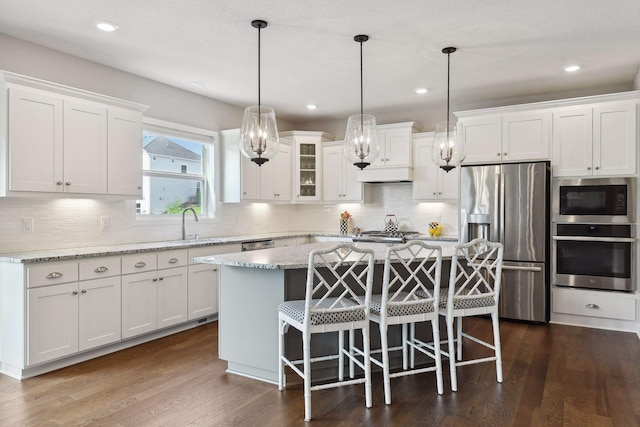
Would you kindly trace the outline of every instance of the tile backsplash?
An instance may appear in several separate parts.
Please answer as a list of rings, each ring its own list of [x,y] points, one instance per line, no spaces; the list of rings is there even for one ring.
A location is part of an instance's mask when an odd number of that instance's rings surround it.
[[[398,218],[400,230],[427,232],[429,222],[439,219],[443,226],[443,235],[457,236],[458,213],[456,201],[417,203],[412,201],[411,183],[368,185],[365,204],[320,204],[308,205],[253,203],[217,204],[216,218],[202,219],[196,224],[191,216],[187,216],[187,231],[205,237],[253,234],[268,232],[300,231],[338,233],[340,213],[347,209],[352,215],[350,227],[359,227],[365,230],[378,230],[384,228],[384,219],[387,214],[394,214]],[[108,245],[181,239],[181,218],[173,218],[169,221],[137,220],[134,213],[135,201],[83,199],[48,198],[1,198],[0,203],[0,252],[13,252]],[[33,231],[25,231],[24,220],[33,220]],[[101,231],[101,220],[105,216],[109,224]]]

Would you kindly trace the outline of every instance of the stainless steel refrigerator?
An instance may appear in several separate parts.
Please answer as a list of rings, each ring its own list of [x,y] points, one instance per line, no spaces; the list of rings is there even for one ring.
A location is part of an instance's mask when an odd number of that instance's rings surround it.
[[[460,180],[461,240],[466,242],[478,237],[484,237],[491,241],[500,242],[504,245],[503,272],[499,305],[499,315],[504,318],[541,322],[549,321],[549,259],[550,253],[549,206],[550,168],[547,162],[474,166],[462,166]]]

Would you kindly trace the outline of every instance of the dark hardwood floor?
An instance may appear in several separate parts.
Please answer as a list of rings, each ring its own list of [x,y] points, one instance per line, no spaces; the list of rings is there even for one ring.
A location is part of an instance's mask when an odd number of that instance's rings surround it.
[[[445,395],[436,395],[435,376],[431,373],[392,380],[393,405],[384,405],[381,373],[374,373],[373,408],[366,409],[361,385],[314,392],[312,396],[313,418],[312,425],[321,426],[406,426],[421,425],[444,426],[640,426],[640,339],[634,334],[556,325],[538,325],[501,321],[504,365],[504,383],[496,383],[494,365],[489,363],[462,367],[458,370],[459,392],[451,393],[448,381],[448,365],[445,361]],[[213,323],[192,330],[23,381],[0,375],[0,426],[73,425],[139,426],[304,426],[302,387],[294,386],[283,392],[278,391],[277,386],[225,373],[226,363],[217,359],[217,324]],[[487,318],[467,320],[469,329],[485,337],[491,333]],[[465,350],[475,354],[477,346],[465,343]]]

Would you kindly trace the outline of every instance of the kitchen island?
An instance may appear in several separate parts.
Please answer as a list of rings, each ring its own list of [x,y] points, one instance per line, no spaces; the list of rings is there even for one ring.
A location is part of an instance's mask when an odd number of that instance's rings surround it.
[[[219,309],[219,358],[228,361],[228,372],[245,376],[272,383],[278,383],[278,318],[277,305],[284,301],[304,299],[309,253],[315,249],[331,247],[336,243],[316,243],[296,246],[194,258],[194,262],[220,264]],[[375,254],[374,293],[380,291],[386,246],[382,243],[363,243],[355,246],[373,249]],[[336,342],[329,334],[314,336],[312,352],[321,354],[335,350]],[[300,335],[290,330],[286,337],[285,346],[287,354],[301,352]],[[438,242],[443,249],[443,259],[450,259],[456,242]],[[326,368],[320,365],[316,378],[331,376],[335,368],[327,364]],[[443,263],[442,279],[444,283],[448,278],[448,270]],[[372,335],[372,345],[376,343]]]

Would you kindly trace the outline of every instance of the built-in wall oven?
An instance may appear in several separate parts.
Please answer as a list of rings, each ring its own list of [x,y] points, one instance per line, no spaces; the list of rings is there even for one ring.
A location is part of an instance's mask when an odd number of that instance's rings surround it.
[[[579,179],[558,179],[553,184],[553,229],[553,268],[552,281],[553,285],[618,291],[634,291],[636,287],[636,276],[635,178],[581,178]]]

